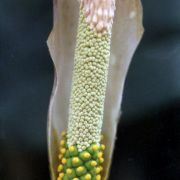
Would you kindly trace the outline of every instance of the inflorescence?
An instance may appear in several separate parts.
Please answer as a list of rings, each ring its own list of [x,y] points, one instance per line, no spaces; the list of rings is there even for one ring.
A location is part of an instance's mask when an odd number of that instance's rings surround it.
[[[103,118],[104,105],[107,81],[110,52],[111,27],[115,9],[114,0],[90,0],[92,1],[85,0],[81,0],[80,14],[77,38],[75,53],[75,57],[71,95],[70,99],[69,116],[67,134],[63,132],[60,144],[59,155],[60,163],[58,167],[58,180],[101,180],[102,170],[103,170],[104,154],[105,144],[100,144],[101,138],[101,133]]]

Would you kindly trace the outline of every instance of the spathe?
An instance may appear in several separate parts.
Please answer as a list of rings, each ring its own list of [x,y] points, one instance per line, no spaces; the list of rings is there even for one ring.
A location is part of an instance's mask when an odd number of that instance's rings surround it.
[[[67,129],[69,102],[72,79],[72,74],[74,59],[74,54],[78,21],[79,9],[79,3],[74,0],[54,0],[54,25],[47,42],[49,49],[55,68],[55,78],[54,85],[49,108],[48,123],[48,141],[49,159],[51,170],[52,179],[56,179],[56,174],[58,162],[58,152],[59,146],[58,144],[61,132]],[[105,162],[104,179],[107,179],[116,137],[116,131],[120,114],[120,110],[122,98],[123,89],[126,76],[130,62],[137,46],[138,45],[143,33],[142,20],[142,8],[139,0],[116,0],[116,8],[115,17],[113,25],[111,48],[111,53],[109,69],[108,82],[106,94],[104,113],[103,132],[105,139],[106,148],[105,155]]]

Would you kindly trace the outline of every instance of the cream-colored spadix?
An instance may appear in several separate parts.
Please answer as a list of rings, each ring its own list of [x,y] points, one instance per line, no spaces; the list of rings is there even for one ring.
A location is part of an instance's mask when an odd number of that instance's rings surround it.
[[[52,180],[57,178],[58,155],[60,135],[61,132],[67,129],[68,124],[69,106],[69,102],[71,90],[75,48],[79,11],[79,2],[74,0],[54,0],[54,21],[53,28],[48,39],[48,46],[55,68],[55,76],[54,85],[49,108],[48,125],[48,140],[49,160]],[[105,137],[105,142],[106,146],[105,153],[105,161],[103,179],[107,179],[116,137],[116,131],[120,114],[123,89],[126,76],[130,62],[143,33],[142,20],[142,9],[140,0],[116,0],[116,9],[112,32],[110,59],[107,87],[105,101],[103,124],[102,129],[102,133]]]

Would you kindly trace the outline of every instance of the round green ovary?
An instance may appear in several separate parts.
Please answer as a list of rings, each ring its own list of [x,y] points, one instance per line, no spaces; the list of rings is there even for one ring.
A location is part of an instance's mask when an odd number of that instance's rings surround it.
[[[99,144],[102,125],[104,105],[105,94],[107,81],[108,69],[110,50],[110,33],[98,33],[91,29],[90,30],[90,26],[86,22],[83,12],[81,10],[80,16],[75,54],[75,59],[73,77],[73,81],[71,95],[70,103],[69,118],[67,140],[68,146],[77,145],[78,151],[83,151],[93,143]]]
[[[96,180],[101,179],[102,165],[104,159],[103,158],[103,152],[105,148],[103,144],[100,146],[94,143],[90,145],[87,149],[81,152],[78,152],[77,147],[76,145],[68,147],[67,144],[67,138],[64,134],[60,143],[60,147],[59,151],[60,151],[59,157],[60,163],[57,170],[58,170],[58,176],[57,180]]]

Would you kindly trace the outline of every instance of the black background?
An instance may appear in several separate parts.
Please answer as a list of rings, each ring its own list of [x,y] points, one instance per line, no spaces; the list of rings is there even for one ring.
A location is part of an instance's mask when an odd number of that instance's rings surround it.
[[[140,45],[138,48],[131,64],[125,86],[122,111],[123,113],[119,126],[118,135],[112,167],[110,180],[180,180],[180,66],[180,0],[143,0],[145,33]],[[47,114],[49,99],[53,83],[53,66],[46,44],[46,40],[51,29],[52,25],[52,4],[51,0],[0,0],[0,180],[34,180],[49,179],[47,153],[46,128]]]

